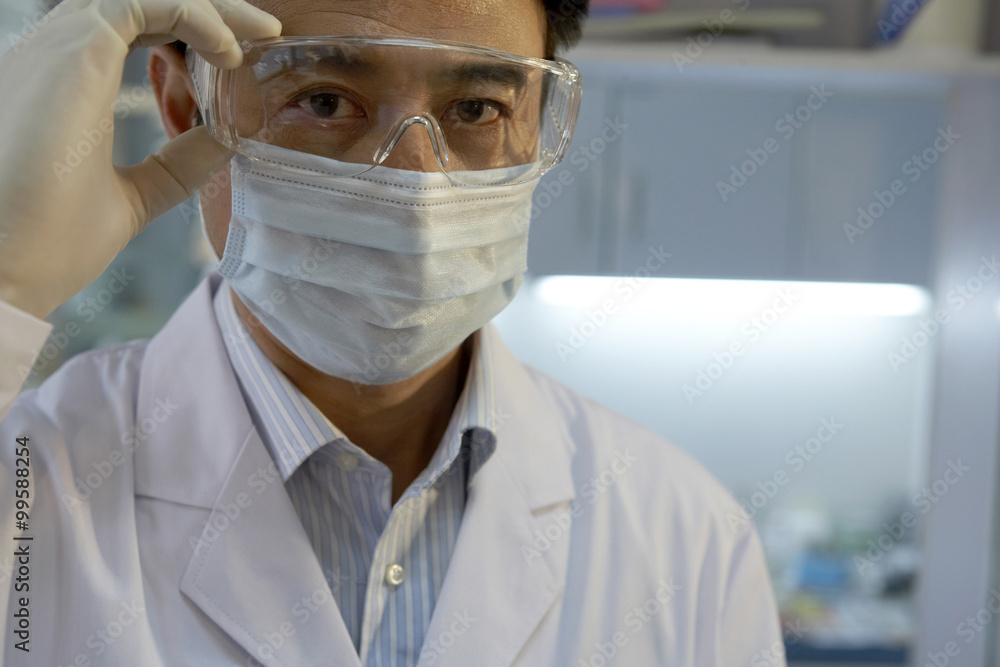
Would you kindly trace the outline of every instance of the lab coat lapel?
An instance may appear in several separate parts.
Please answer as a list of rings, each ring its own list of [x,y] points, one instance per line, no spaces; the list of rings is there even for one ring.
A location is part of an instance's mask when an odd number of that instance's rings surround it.
[[[466,507],[449,568],[425,638],[420,665],[507,667],[513,663],[548,612],[560,598],[565,585],[569,540],[566,526],[559,527],[558,519],[569,516],[569,503],[575,497],[569,463],[573,447],[568,435],[542,406],[549,405],[523,367],[503,345],[491,324],[480,332],[489,351],[485,362],[493,365],[497,443],[496,450],[471,481]]]
[[[268,453],[253,426],[217,326],[211,301],[220,281],[216,275],[201,284],[146,350],[137,401],[137,427],[149,434],[148,441],[135,449],[136,494],[211,510],[200,537],[192,542],[193,552],[179,584],[181,591],[224,631],[265,666],[331,664],[361,667],[357,654],[307,536]]]
[[[238,643],[265,665],[339,664],[360,666],[360,662],[311,545],[270,458],[255,430],[247,437],[202,534],[181,583],[181,590]]]

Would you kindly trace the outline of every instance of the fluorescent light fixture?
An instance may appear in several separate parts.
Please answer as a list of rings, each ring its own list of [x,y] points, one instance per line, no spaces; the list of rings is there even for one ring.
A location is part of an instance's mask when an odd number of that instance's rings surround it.
[[[549,276],[535,279],[529,288],[539,300],[552,305],[579,308],[598,308],[604,299],[631,300],[630,307],[654,309],[664,315],[703,315],[740,313],[776,298],[781,294],[791,295],[795,302],[793,312],[800,315],[855,315],[908,317],[926,313],[931,308],[932,300],[928,291],[918,286],[898,284],[698,279],[652,278],[584,276]]]

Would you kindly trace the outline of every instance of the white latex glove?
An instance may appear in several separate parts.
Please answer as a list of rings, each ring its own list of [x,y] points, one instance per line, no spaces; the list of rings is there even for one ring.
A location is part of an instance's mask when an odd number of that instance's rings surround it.
[[[113,108],[121,81],[124,60],[131,48],[183,40],[212,63],[226,68],[240,65],[243,55],[237,40],[277,36],[282,28],[278,20],[241,0],[66,0],[40,23],[36,34],[22,39],[0,58],[0,245],[0,300],[42,318],[98,277],[124,246],[152,220],[186,199],[232,157],[230,151],[210,138],[202,126],[175,138],[139,165],[121,169],[112,164]]]

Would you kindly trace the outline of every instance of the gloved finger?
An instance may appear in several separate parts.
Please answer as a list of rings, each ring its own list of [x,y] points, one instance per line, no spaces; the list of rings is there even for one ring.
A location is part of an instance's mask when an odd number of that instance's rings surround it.
[[[239,40],[261,39],[280,35],[282,27],[280,21],[272,15],[250,4],[244,0],[210,0],[220,16],[233,32]]]
[[[238,30],[240,39],[252,39],[280,34],[281,26],[277,19],[241,0],[221,0],[225,12],[221,12],[209,0],[133,0],[132,10],[139,13],[131,23],[131,34],[122,34],[123,38],[132,46],[145,46],[165,43],[164,35],[170,35],[185,42],[205,57],[211,63],[221,67],[236,67],[242,62],[242,52],[233,29]]]
[[[155,154],[148,157],[140,164],[118,170],[124,186],[133,196],[132,204],[137,224],[136,234],[151,221],[187,199],[217,171],[231,159],[233,152],[210,137],[205,126],[199,126],[183,133],[167,143]]]
[[[130,46],[150,46],[153,40],[145,39],[145,35],[157,35],[170,34],[190,45],[212,63],[222,67],[236,67],[242,60],[242,52],[232,31],[222,20],[218,13],[210,3],[198,1],[158,0],[141,0],[133,4],[140,13],[136,35],[122,35]]]
[[[262,23],[256,20],[246,20],[245,14],[239,13],[232,15],[225,13],[231,0],[223,0],[214,3],[222,19],[226,20],[235,37],[241,40],[258,39],[276,36],[281,33],[281,24],[272,15],[261,12],[266,17],[272,21],[262,27]],[[132,48],[141,47],[148,47],[171,43],[180,38],[171,34],[152,34],[148,33],[139,36],[132,44]],[[251,5],[247,5],[252,9],[257,10]]]

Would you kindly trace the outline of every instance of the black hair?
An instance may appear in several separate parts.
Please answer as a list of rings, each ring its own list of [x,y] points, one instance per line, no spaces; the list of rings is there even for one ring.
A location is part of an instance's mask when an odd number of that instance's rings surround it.
[[[582,24],[588,13],[589,7],[589,0],[542,0],[545,7],[547,28],[545,44],[545,56],[551,59],[558,50],[569,48],[578,42],[582,34]]]
[[[545,41],[545,57],[552,58],[557,51],[566,49],[576,44],[582,35],[582,24],[588,13],[589,7],[589,0],[542,0],[544,6],[547,26]],[[177,40],[170,45],[183,54],[186,50],[186,43]]]

